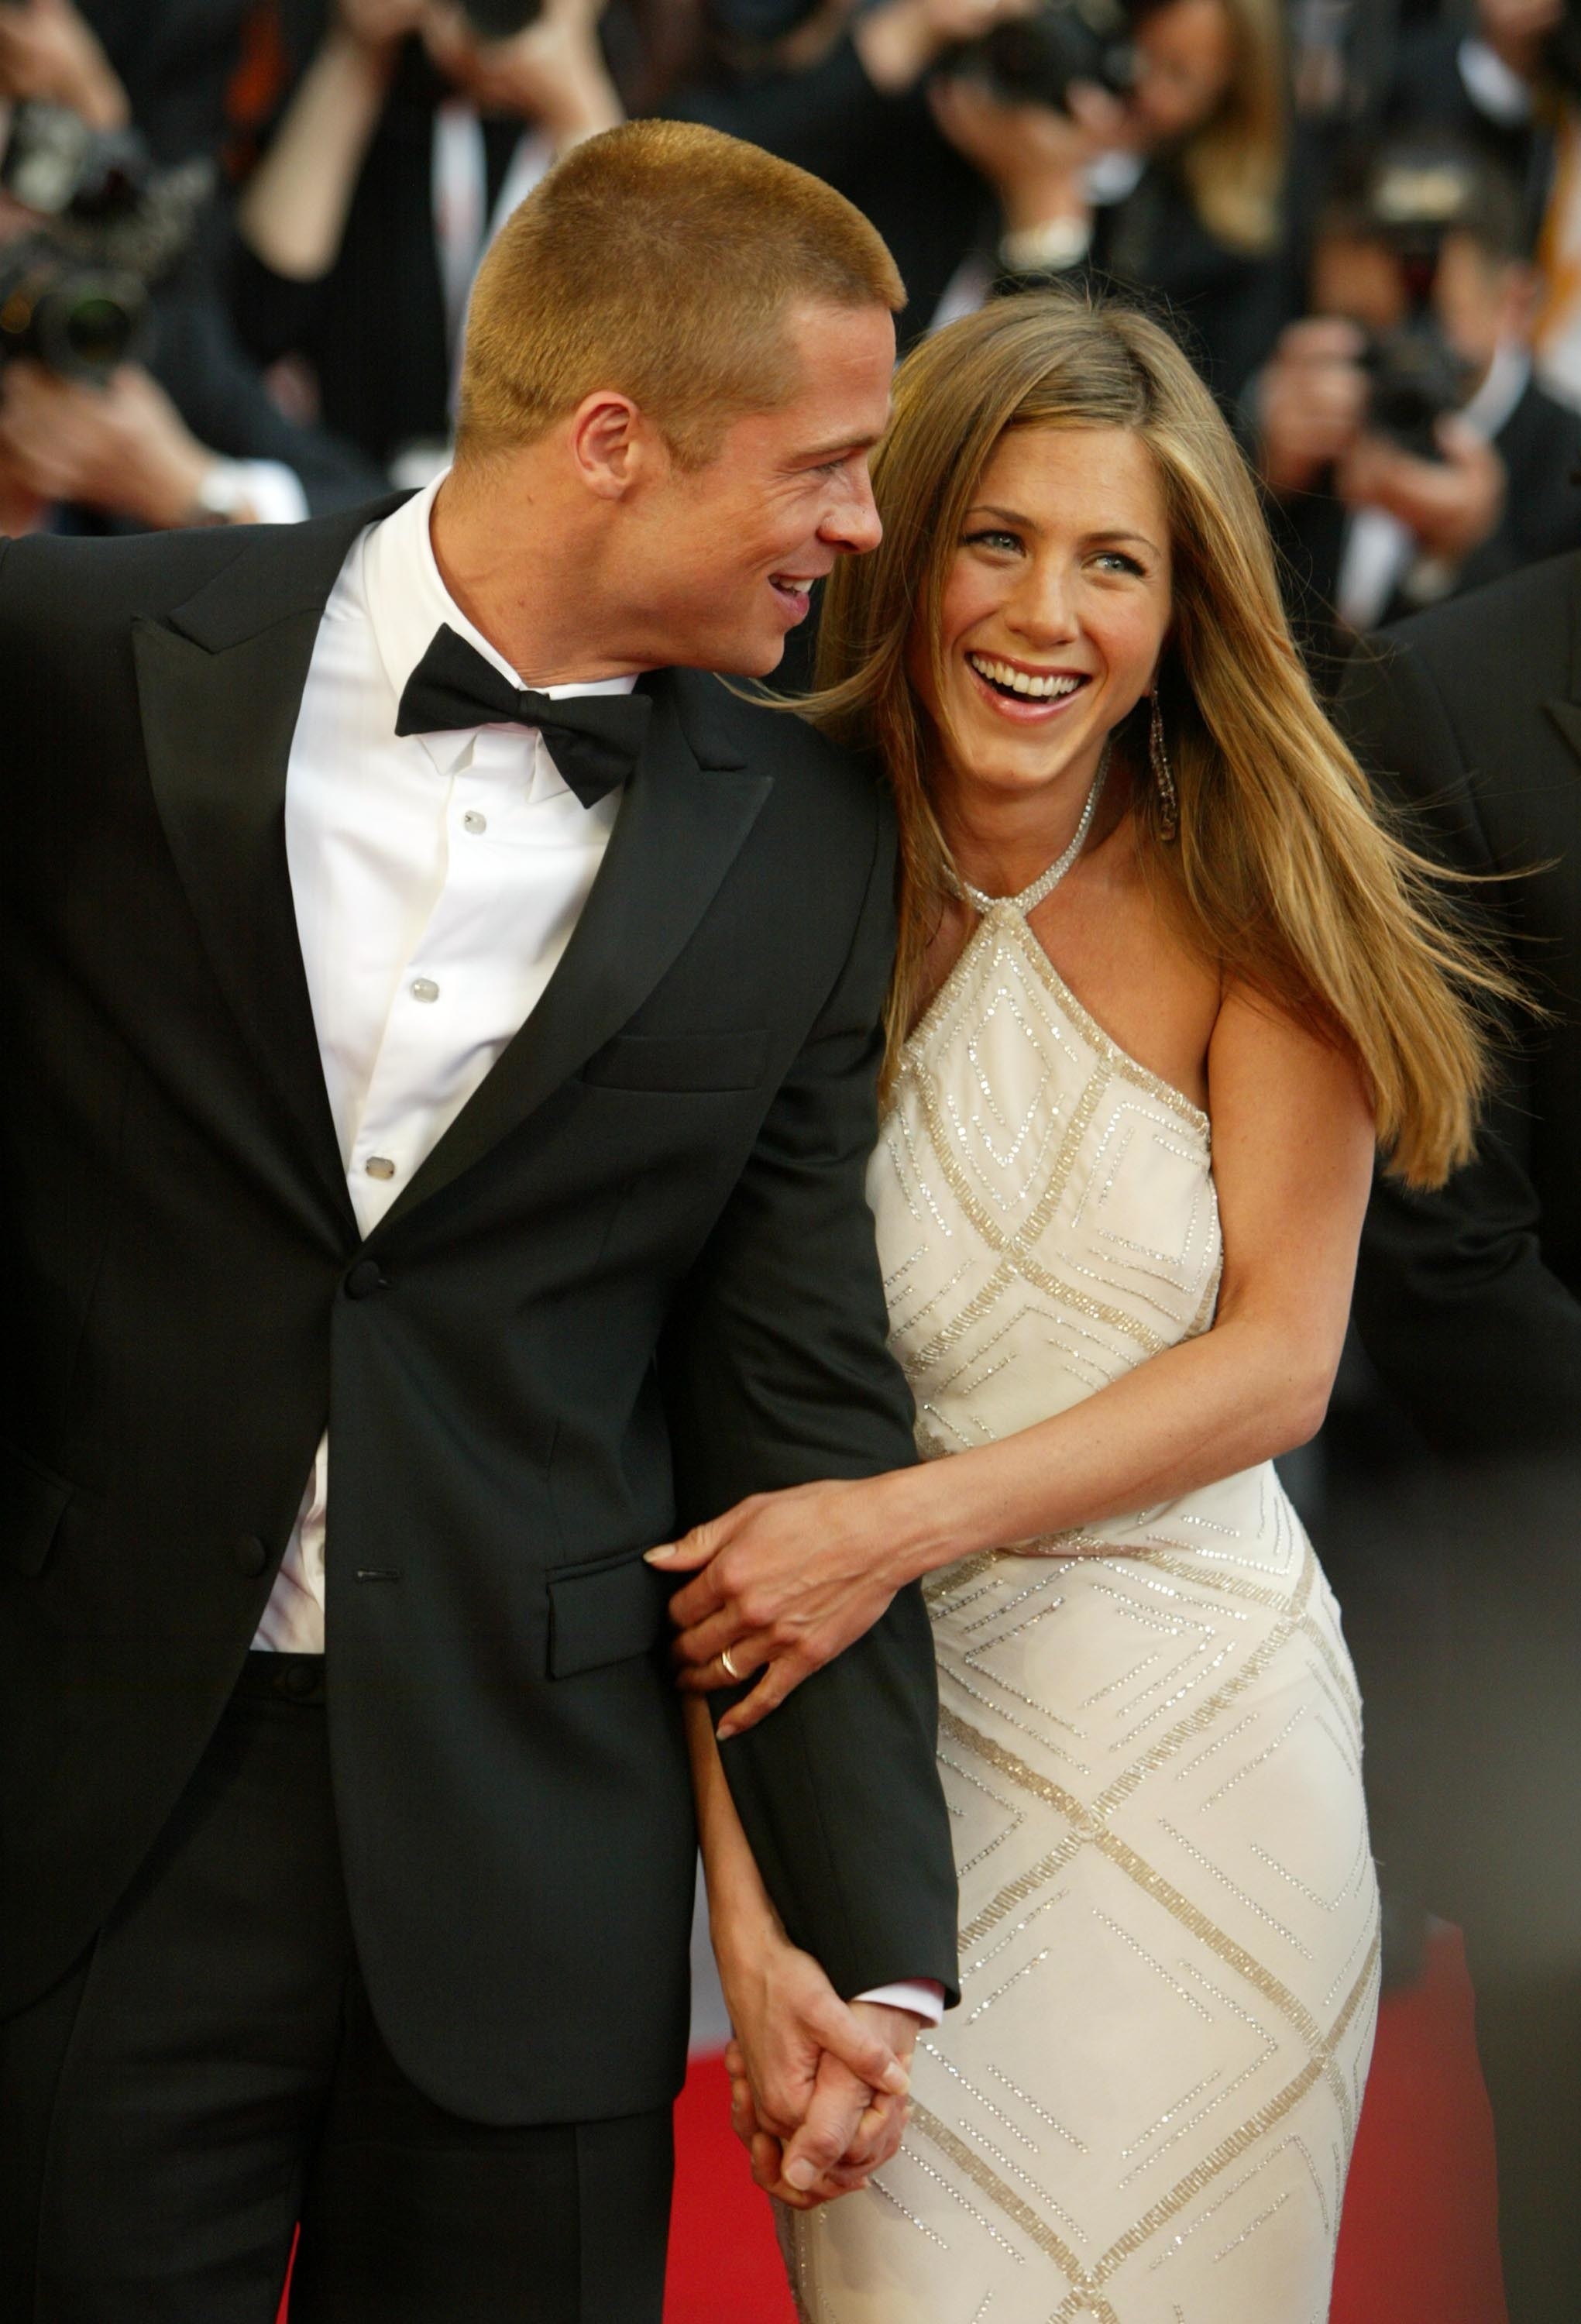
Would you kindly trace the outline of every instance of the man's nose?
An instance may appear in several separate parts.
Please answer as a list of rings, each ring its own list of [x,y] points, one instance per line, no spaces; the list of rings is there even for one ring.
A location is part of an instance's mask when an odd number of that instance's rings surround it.
[[[865,467],[850,481],[850,486],[819,529],[824,541],[851,554],[867,553],[877,548],[882,538],[882,522],[878,511],[869,477]]]

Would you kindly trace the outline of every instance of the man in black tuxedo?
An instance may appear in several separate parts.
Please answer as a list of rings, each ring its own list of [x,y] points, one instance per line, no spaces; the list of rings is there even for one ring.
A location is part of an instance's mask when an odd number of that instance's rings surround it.
[[[755,1489],[878,1470],[913,1457],[862,1188],[891,936],[892,840],[876,772],[699,672],[771,670],[818,575],[878,538],[866,457],[886,422],[898,279],[874,232],[827,187],[712,133],[653,123],[583,145],[505,228],[474,296],[457,466],[435,493],[292,529],[14,544],[0,558],[0,643],[13,756],[5,868],[6,1400],[0,1472],[0,2313],[47,2324],[271,2324],[297,2221],[296,2322],[657,2324],[668,2193],[669,2106],[684,2069],[694,1826],[662,1582],[642,1552]],[[851,2004],[825,2040],[786,2027],[787,2181],[893,2147],[908,2042],[954,1982],[954,1872],[933,1762],[932,1649],[921,1601],[904,1592],[871,1636],[723,1758],[781,1919]]]
[[[1544,563],[1403,624],[1358,649],[1347,672],[1338,714],[1362,761],[1409,810],[1421,844],[1458,869],[1498,882],[1471,893],[1549,1017],[1514,1030],[1473,1162],[1431,1195],[1379,1184],[1364,1236],[1355,1311],[1367,1354],[1434,1455],[1420,1475],[1423,1510],[1408,1545],[1430,1594],[1418,1634],[1376,1644],[1384,1669],[1420,1659],[1438,1615],[1449,1641],[1439,1732],[1420,1737],[1421,1814],[1434,1808],[1429,1901],[1464,1923],[1477,1999],[1477,2039],[1498,2138],[1501,2231],[1512,2324],[1571,2324],[1581,2309],[1581,2212],[1576,2180],[1581,2126],[1581,1723],[1576,1706],[1581,1662],[1581,554]]]

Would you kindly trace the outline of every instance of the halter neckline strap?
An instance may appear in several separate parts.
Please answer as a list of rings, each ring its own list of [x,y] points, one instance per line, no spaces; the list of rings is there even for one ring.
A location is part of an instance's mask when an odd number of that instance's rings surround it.
[[[1077,862],[1089,833],[1108,769],[1112,745],[1107,742],[1072,839],[1065,850],[1034,881],[1016,895],[996,899],[963,881],[951,867],[949,876],[958,894],[984,918],[997,909],[1008,909],[1025,918],[1050,895]]]

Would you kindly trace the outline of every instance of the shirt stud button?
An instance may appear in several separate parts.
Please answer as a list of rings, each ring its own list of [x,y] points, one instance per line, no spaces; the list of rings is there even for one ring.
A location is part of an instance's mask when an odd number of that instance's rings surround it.
[[[267,1564],[267,1553],[263,1541],[256,1536],[248,1535],[237,1538],[234,1547],[234,1558],[238,1572],[246,1578],[254,1579],[262,1575]]]
[[[397,1172],[397,1166],[392,1159],[381,1156],[371,1156],[364,1163],[365,1175],[379,1180],[389,1180],[393,1178]]]
[[[437,982],[426,977],[414,979],[409,989],[412,997],[419,1002],[429,1003],[437,1001],[439,997],[440,988]]]
[[[487,830],[487,817],[478,810],[467,810],[462,816],[463,828],[470,835],[480,835]]]

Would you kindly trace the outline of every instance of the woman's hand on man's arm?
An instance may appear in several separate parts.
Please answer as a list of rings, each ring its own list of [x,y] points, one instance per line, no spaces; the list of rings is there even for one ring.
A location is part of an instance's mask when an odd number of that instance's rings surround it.
[[[762,1672],[753,1693],[726,1712],[717,1732],[722,1742],[758,1723],[806,1678],[865,1634],[884,1613],[898,1589],[923,1569],[911,1560],[919,1534],[925,1529],[928,1471],[913,1469],[852,1481],[827,1480],[751,1497],[676,1542],[648,1552],[648,1561],[663,1572],[695,1574],[671,1600],[681,1685],[685,1692],[708,1692]],[[729,1650],[731,1667],[722,1666],[721,1652]]]

